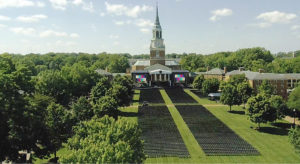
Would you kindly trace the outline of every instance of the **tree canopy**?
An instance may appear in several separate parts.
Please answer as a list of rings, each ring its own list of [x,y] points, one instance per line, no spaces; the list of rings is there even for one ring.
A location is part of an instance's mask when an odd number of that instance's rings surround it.
[[[70,153],[64,155],[60,158],[59,162],[64,163],[141,163],[144,161],[145,157],[143,150],[143,144],[140,137],[141,135],[141,131],[138,127],[137,123],[132,122],[123,118],[116,120],[104,115],[101,119],[97,118],[87,121],[82,122],[77,126],[74,127],[74,131],[75,135],[69,139],[66,145],[67,148]]]

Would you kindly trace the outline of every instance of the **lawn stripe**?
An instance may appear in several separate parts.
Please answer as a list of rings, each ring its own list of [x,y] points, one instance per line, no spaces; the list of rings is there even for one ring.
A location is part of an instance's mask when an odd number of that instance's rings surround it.
[[[163,90],[160,90],[162,96],[164,100],[168,106],[167,106],[180,133],[189,152],[191,157],[193,158],[197,158],[205,156],[204,152],[203,152],[195,138],[188,127],[185,123],[181,116],[173,104],[171,100],[167,94],[165,90],[161,89]]]

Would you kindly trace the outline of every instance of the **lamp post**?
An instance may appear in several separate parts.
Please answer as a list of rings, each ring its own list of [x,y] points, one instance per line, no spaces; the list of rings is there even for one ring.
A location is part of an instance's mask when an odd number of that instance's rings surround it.
[[[293,109],[294,115],[294,128],[295,126],[295,121],[296,113],[296,109]]]

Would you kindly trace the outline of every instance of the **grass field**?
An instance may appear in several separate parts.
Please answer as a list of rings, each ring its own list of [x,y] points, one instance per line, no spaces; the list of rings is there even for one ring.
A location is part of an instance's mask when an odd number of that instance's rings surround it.
[[[207,99],[208,98],[199,97],[189,90],[185,90],[185,92],[195,99],[200,104],[204,105],[210,112],[224,123],[238,135],[245,140],[259,151],[261,155],[257,156],[206,156],[199,145],[178,111],[164,90],[160,90],[161,94],[170,112],[188,150],[191,156],[190,158],[167,157],[163,158],[150,158],[146,159],[145,163],[300,163],[300,156],[296,154],[291,144],[288,143],[287,130],[270,124],[262,124],[262,130],[260,132],[251,128],[256,126],[248,120],[246,115],[243,114],[243,110],[241,106],[234,106],[233,109],[236,113],[228,113],[228,106],[223,106],[219,103],[216,103]],[[134,100],[132,106],[120,109],[121,111],[131,113],[138,113],[139,97],[140,90],[136,90],[133,98]],[[66,153],[64,148],[58,151],[58,156],[63,153]],[[283,121],[278,121],[277,125],[286,125],[287,123]],[[137,121],[137,117],[126,117],[132,121]],[[44,163],[48,160],[38,160],[34,163]]]
[[[228,108],[227,106],[208,106],[207,109],[241,137],[249,143],[258,150],[262,154],[259,156],[205,156],[202,150],[196,148],[192,149],[189,147],[197,147],[198,143],[192,142],[194,140],[192,135],[190,131],[186,129],[184,132],[183,139],[187,145],[188,150],[191,151],[192,150],[191,158],[148,158],[145,162],[154,163],[299,163],[300,159],[299,155],[295,153],[294,149],[288,142],[287,134],[287,130],[276,127],[265,123],[262,127],[262,132],[259,132],[250,128],[250,127],[255,125],[250,122],[245,115],[241,114],[243,112],[236,112],[237,114],[227,112]],[[186,127],[186,125],[179,114],[177,110],[171,103],[166,94],[162,91],[162,95],[167,102],[168,106],[172,108],[171,113],[176,124],[180,122],[180,125],[177,125],[180,131],[181,127]],[[187,93],[192,96],[195,100],[201,104],[203,103],[208,104],[214,104],[206,102],[210,100],[200,98],[191,92],[186,90]],[[236,111],[242,111],[242,107],[232,107]],[[286,122],[279,122],[283,124]]]

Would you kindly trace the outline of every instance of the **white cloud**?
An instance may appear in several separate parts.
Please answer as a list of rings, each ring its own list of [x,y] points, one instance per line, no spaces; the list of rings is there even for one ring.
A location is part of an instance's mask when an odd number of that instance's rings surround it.
[[[149,33],[150,31],[150,29],[146,28],[141,28],[140,31],[144,33]]]
[[[287,13],[276,11],[271,11],[273,12],[268,12],[262,13],[255,18],[261,20],[262,20],[266,22],[273,23],[291,23],[289,22],[297,17],[297,15],[292,13]]]
[[[260,22],[262,23],[251,24],[249,25],[256,27],[262,28],[266,28],[272,26],[272,24],[270,23],[264,22]]]
[[[119,45],[119,42],[118,41],[114,41],[113,44],[114,45]]]
[[[154,9],[150,6],[146,6],[146,5],[141,6],[137,5],[133,7],[129,7],[122,4],[111,4],[107,2],[105,2],[106,9],[107,13],[114,15],[121,16],[121,15],[125,15],[129,17],[133,17],[135,18],[143,12],[151,11]]]
[[[120,37],[118,35],[114,35],[112,34],[108,37],[111,39],[118,39]]]
[[[0,15],[0,21],[6,21],[11,20],[11,18],[6,16]]]
[[[44,3],[40,1],[36,2],[29,0],[0,0],[0,8],[17,7],[15,8],[28,7],[35,7],[33,6],[40,7],[44,7],[45,5]]]
[[[72,3],[75,5],[79,5],[83,3],[83,1],[81,0],[74,0]]]
[[[151,20],[139,19],[138,19],[135,24],[140,27],[152,27],[153,26],[153,22]]]
[[[131,24],[131,21],[129,20],[125,21],[114,21],[115,24],[119,26],[121,26],[125,24]]]
[[[36,22],[40,21],[42,19],[46,19],[47,17],[48,16],[41,14],[37,14],[39,15],[25,16],[20,16],[16,18],[18,21],[23,22],[29,23]]]
[[[61,10],[65,10],[68,3],[68,1],[66,0],[49,0],[53,7],[53,8]]]
[[[25,7],[34,6],[35,4],[35,3],[29,0],[0,0],[0,8],[15,7]]]
[[[82,9],[90,12],[94,12],[94,10],[93,3],[91,2],[87,3],[83,3]]]
[[[17,27],[9,29],[16,34],[20,34],[29,36],[33,36],[35,34],[36,30],[33,28],[26,28],[20,27]]]
[[[39,36],[42,37],[49,37],[53,36],[60,37],[65,37],[69,35],[65,32],[59,32],[51,30],[45,30],[47,31],[40,32]]]
[[[211,12],[213,14],[210,18],[211,21],[216,21],[220,19],[220,17],[229,16],[233,14],[232,10],[227,8],[222,8],[224,9],[218,9]]]
[[[0,28],[3,28],[8,27],[6,25],[2,24],[0,24]]]
[[[42,2],[36,2],[36,6],[39,7],[45,7],[45,4]]]
[[[105,16],[105,14],[106,13],[102,12],[100,14],[101,17]]]
[[[79,38],[79,35],[76,33],[71,33],[70,36],[72,38]]]
[[[291,28],[291,30],[296,30],[300,29],[300,25],[293,25]]]

